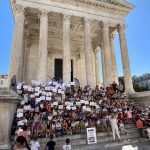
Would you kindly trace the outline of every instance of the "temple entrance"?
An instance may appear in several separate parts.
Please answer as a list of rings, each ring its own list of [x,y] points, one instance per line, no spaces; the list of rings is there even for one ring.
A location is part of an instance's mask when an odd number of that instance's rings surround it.
[[[61,59],[55,59],[55,65],[54,63],[55,73],[55,79],[58,80],[61,78],[62,80],[63,78],[63,60]],[[71,60],[71,81],[73,81],[73,60]]]
[[[63,60],[61,59],[55,59],[55,79],[58,80],[61,78],[62,80],[63,78]]]

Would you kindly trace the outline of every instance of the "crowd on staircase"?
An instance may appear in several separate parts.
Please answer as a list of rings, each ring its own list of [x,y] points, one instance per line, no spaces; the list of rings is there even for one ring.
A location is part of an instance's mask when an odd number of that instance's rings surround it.
[[[124,124],[131,124],[136,123],[138,128],[140,137],[143,137],[143,133],[142,130],[143,126],[147,126],[148,133],[150,133],[149,129],[150,123],[150,107],[142,108],[142,109],[136,104],[132,100],[131,102],[123,92],[123,88],[117,85],[115,82],[105,89],[97,85],[93,90],[90,86],[80,87],[76,87],[75,82],[66,83],[60,82],[54,80],[50,80],[46,82],[34,81],[33,80],[29,86],[23,82],[21,83],[17,83],[16,89],[18,94],[22,96],[22,100],[17,108],[16,115],[13,122],[12,130],[12,134],[16,136],[24,136],[28,142],[30,139],[48,137],[53,134],[55,136],[60,136],[76,134],[81,134],[86,132],[86,128],[96,127],[97,132],[105,132],[109,135],[111,130],[113,133],[113,140],[116,141],[115,132],[121,142],[120,132],[122,134],[127,134]]]

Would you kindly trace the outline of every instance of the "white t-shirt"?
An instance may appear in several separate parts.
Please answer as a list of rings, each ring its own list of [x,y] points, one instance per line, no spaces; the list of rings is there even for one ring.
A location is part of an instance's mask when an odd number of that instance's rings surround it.
[[[65,150],[71,150],[71,145],[63,145],[62,149]]]
[[[33,142],[32,145],[32,150],[39,150],[40,146],[39,142],[37,141],[35,142]]]

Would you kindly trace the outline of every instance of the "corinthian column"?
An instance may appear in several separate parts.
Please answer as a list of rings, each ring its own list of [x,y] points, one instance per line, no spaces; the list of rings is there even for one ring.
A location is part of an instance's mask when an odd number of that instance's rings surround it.
[[[95,68],[96,80],[96,84],[99,85],[100,83],[100,76],[99,67],[98,56],[99,48],[96,48],[94,51],[95,64]]]
[[[14,5],[15,15],[15,26],[13,42],[12,51],[11,57],[10,70],[9,76],[11,77],[16,74],[18,82],[19,81],[22,81],[22,73],[23,57],[23,45],[24,33],[24,29],[25,13],[25,8],[23,6],[19,5],[14,4],[16,5]]]
[[[91,26],[90,24],[91,20],[87,18],[84,18],[85,28],[85,57],[86,71],[87,85],[90,85],[93,89],[94,85],[94,81],[93,76],[94,78],[94,74],[93,67],[94,69],[93,65],[92,52],[91,37]]]
[[[119,34],[120,42],[121,53],[122,61],[124,76],[125,88],[125,92],[128,94],[134,93],[134,91],[132,81],[131,73],[130,68],[130,64],[129,60],[128,51],[126,39],[125,33],[124,29],[125,31],[125,25],[119,25],[118,30]]]
[[[70,24],[71,16],[67,15],[64,15],[63,18],[63,81],[67,83],[69,83],[71,80],[71,65],[70,50]]]
[[[105,72],[105,67],[106,69],[105,64],[104,52],[104,48],[102,46],[101,48],[101,52],[102,64],[102,68],[103,82],[103,87],[106,88],[106,82],[105,84],[106,79]]]
[[[103,21],[102,25],[103,37],[103,42],[104,54],[105,70],[105,80],[106,78],[105,83],[105,87],[110,85],[113,81],[112,76],[112,70],[111,55],[110,47],[109,38],[109,25],[108,23],[104,23]]]
[[[39,63],[37,78],[40,81],[45,81],[47,77],[47,63],[48,51],[47,46],[48,48],[48,11],[44,10],[40,10],[40,15],[39,13],[40,19],[40,28],[39,43]]]
[[[112,67],[112,71],[113,79],[117,84],[118,82],[118,76],[117,69],[116,60],[115,53],[114,42],[115,36],[116,35],[112,34],[110,36],[110,45],[111,53]]]

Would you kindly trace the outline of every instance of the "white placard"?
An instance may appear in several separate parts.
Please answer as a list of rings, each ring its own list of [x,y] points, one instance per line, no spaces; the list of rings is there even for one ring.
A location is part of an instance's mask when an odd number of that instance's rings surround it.
[[[65,102],[65,105],[70,105],[70,102]]]
[[[31,94],[30,97],[31,98],[35,98],[35,94]]]
[[[36,87],[35,90],[37,93],[40,89],[40,87]]]
[[[93,106],[96,104],[94,102],[90,102],[90,105]]]
[[[29,86],[25,85],[24,84],[23,89],[27,90],[25,89],[28,89],[28,87]]]
[[[47,96],[52,96],[52,93],[51,92],[47,92],[46,95]]]
[[[61,89],[58,89],[58,93],[61,94],[62,93]]]
[[[41,96],[40,99],[41,100],[45,100],[45,96]]]
[[[39,93],[35,93],[35,96],[39,96]]]
[[[55,106],[58,106],[58,102],[53,102],[54,107]]]
[[[24,124],[23,120],[17,122],[18,126],[23,126]]]
[[[63,109],[63,105],[59,105],[59,109],[62,110]]]
[[[25,104],[25,101],[22,101],[20,102],[22,106],[23,105]]]
[[[25,106],[24,105],[24,110],[26,110],[26,111],[31,109],[31,106],[29,105]]]
[[[85,104],[88,105],[89,103],[89,101],[85,101]]]
[[[96,107],[98,110],[100,108],[97,104]]]
[[[52,89],[49,87],[45,87],[45,89],[46,91],[50,91]]]
[[[85,109],[89,112],[91,112],[91,108],[89,108]]]
[[[55,85],[56,87],[57,83],[58,82],[53,81],[53,85]]]
[[[42,101],[41,100],[40,98],[36,98],[36,104]]]
[[[23,109],[18,108],[17,111],[17,113],[23,113]]]
[[[87,143],[89,144],[93,144],[97,143],[96,130],[96,128],[87,128]]]
[[[66,109],[69,110],[72,108],[69,106],[67,106]]]
[[[76,102],[76,105],[79,106],[82,104],[80,102]]]
[[[85,100],[81,100],[81,102],[80,100],[81,104],[85,104]]]
[[[70,82],[70,85],[75,85],[75,82]]]
[[[56,87],[55,89],[54,87],[53,92],[56,93],[57,91]]]
[[[17,116],[17,118],[19,118],[23,117],[23,113],[18,113]]]
[[[84,109],[82,110],[86,110],[86,106],[81,107]]]
[[[71,110],[76,110],[76,106],[75,106],[71,108],[73,109]]]
[[[21,86],[19,85],[17,85],[17,89],[20,90],[21,88]]]
[[[46,97],[46,100],[49,101],[51,100],[51,97]]]

